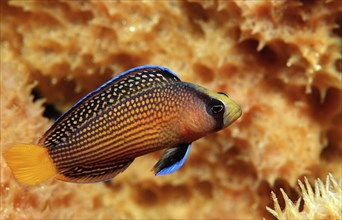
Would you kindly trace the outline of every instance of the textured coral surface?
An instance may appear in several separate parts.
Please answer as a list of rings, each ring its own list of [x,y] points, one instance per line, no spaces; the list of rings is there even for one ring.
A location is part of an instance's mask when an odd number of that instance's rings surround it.
[[[318,177],[324,179],[329,171],[338,179],[342,177],[342,79],[341,39],[342,35],[342,3],[338,0],[294,1],[219,1],[92,1],[1,1],[1,150],[7,149],[12,143],[26,143],[35,142],[53,122],[55,116],[66,110],[79,99],[112,77],[129,68],[145,64],[163,65],[171,69],[185,81],[190,81],[213,90],[226,92],[243,107],[243,116],[229,128],[195,142],[185,166],[176,173],[163,177],[156,177],[150,171],[161,152],[137,158],[127,170],[108,183],[81,185],[52,180],[38,187],[27,188],[16,183],[1,155],[1,219],[77,219],[139,218],[152,219],[183,218],[229,219],[274,218],[266,210],[266,206],[272,207],[271,190],[280,196],[282,187],[293,202],[300,196],[296,181],[306,175],[311,182]],[[280,207],[284,208],[285,201],[279,198]]]
[[[281,208],[274,193],[271,193],[275,203],[275,210],[267,208],[273,215],[279,219],[328,219],[332,220],[334,219],[339,220],[342,216],[342,178],[338,183],[336,180],[330,173],[327,178],[325,184],[318,178],[315,182],[313,188],[305,177],[305,184],[299,180],[298,182],[302,195],[302,197],[294,203],[291,201],[283,190],[281,190],[285,201],[285,209],[281,211]],[[301,202],[303,198],[304,202],[304,207],[301,207]]]

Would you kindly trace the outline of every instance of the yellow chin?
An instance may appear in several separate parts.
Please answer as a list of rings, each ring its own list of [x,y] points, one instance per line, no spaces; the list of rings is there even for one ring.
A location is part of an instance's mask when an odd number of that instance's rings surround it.
[[[225,101],[225,106],[224,121],[224,127],[228,126],[229,125],[235,121],[241,116],[242,112],[241,107],[236,103],[232,100],[228,98],[228,101]]]

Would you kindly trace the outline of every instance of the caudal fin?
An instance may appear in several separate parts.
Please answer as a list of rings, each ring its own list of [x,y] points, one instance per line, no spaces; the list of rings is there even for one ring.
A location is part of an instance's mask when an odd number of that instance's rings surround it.
[[[56,168],[48,154],[47,148],[38,145],[30,144],[18,144],[9,148],[3,155],[5,160],[12,171],[16,179],[21,183],[27,185],[36,185],[55,176],[57,171],[56,172]]]

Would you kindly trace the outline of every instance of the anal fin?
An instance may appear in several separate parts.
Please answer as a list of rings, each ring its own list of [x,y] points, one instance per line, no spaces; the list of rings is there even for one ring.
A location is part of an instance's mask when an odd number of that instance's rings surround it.
[[[107,181],[113,178],[117,175],[125,170],[132,163],[134,159],[130,160],[122,161],[111,164],[105,163],[101,163],[90,165],[83,165],[75,166],[71,168],[58,173],[57,179],[69,182],[80,183],[92,183],[104,181]]]
[[[172,173],[178,170],[184,163],[188,155],[189,151],[190,151],[191,143],[189,144],[182,144],[172,148],[166,150],[163,155],[160,159],[155,165],[153,169],[154,171],[156,176],[166,175],[167,174]]]

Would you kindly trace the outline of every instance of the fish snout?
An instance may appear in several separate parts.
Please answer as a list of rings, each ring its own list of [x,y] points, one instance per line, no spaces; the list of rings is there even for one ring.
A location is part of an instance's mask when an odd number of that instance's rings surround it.
[[[240,106],[236,103],[230,99],[229,98],[229,102],[225,103],[224,123],[224,127],[225,127],[231,124],[239,118],[242,114],[242,110]]]

